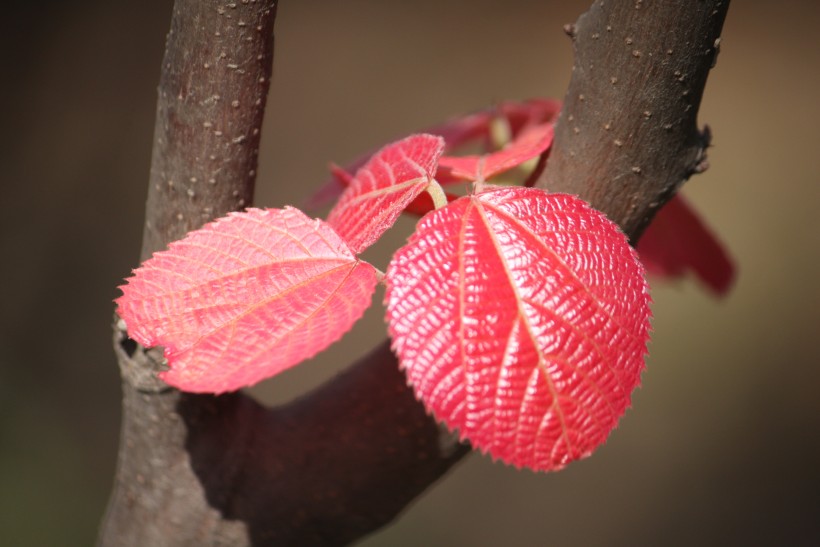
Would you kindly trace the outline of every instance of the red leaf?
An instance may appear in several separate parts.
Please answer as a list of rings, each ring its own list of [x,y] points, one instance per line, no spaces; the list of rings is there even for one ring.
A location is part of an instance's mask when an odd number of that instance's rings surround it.
[[[185,391],[220,393],[251,385],[309,358],[340,338],[368,307],[377,281],[374,267],[357,259],[345,243],[325,222],[310,219],[294,208],[245,211],[228,215],[193,232],[145,262],[121,289],[124,295],[117,299],[119,315],[125,320],[130,336],[145,346],[163,345],[170,370],[160,374],[164,381]]]
[[[420,134],[412,136],[388,145],[374,155],[356,174],[329,215],[327,221],[348,244],[355,254],[361,253],[393,225],[403,209],[413,201],[433,179],[437,164],[444,147],[444,140],[437,136]]]
[[[716,295],[725,296],[735,280],[735,268],[727,252],[708,227],[704,224],[684,198],[679,194],[674,197],[660,210],[639,241],[637,248],[641,259],[649,273],[662,278],[679,278],[691,271]]]
[[[445,139],[447,151],[474,141],[488,138],[490,124],[496,113],[489,109],[454,118],[436,126],[427,129],[422,132],[440,136]]]
[[[534,126],[547,122],[554,123],[560,111],[561,105],[560,101],[536,98],[523,101],[503,101],[498,106],[464,116],[452,119],[442,124],[428,129],[422,132],[442,136],[446,142],[446,151],[451,151],[462,146],[472,144],[478,141],[490,142],[492,122],[500,116],[504,118],[508,124],[513,136],[518,136],[521,132]]]
[[[524,130],[546,122],[554,123],[561,109],[561,102],[550,99],[535,98],[524,101],[503,101],[499,106],[452,119],[420,132],[440,136],[445,139],[445,150],[450,151],[459,147],[481,141],[489,144],[492,121],[500,115],[504,117],[509,125],[513,136],[517,136]],[[339,196],[347,185],[342,174],[356,171],[372,157],[372,152],[358,158],[344,169],[335,166],[331,166],[331,178],[307,200],[306,208],[316,208],[331,202]],[[443,171],[436,173],[436,179],[441,185],[462,180],[452,177]]]
[[[524,131],[500,151],[483,155],[474,155],[453,157],[445,156],[440,159],[440,169],[444,171],[453,177],[468,181],[485,180],[499,173],[512,169],[529,160],[540,155],[550,147],[553,139],[553,123],[546,123],[529,128]]]
[[[562,107],[562,102],[553,99],[535,98],[520,102],[514,101],[506,101],[500,104],[500,109],[507,120],[510,126],[513,135],[517,135],[526,128],[548,122],[555,123]]]
[[[481,450],[512,465],[552,471],[589,454],[604,441],[630,403],[631,393],[640,380],[649,329],[649,298],[641,264],[618,227],[576,197],[528,188],[508,187],[462,198],[424,217],[406,246],[396,253],[387,272],[387,317],[394,348],[417,395],[436,416]]]

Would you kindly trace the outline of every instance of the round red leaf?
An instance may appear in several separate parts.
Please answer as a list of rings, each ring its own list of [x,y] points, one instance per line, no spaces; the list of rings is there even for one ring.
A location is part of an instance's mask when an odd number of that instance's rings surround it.
[[[648,336],[650,314],[648,289],[640,262],[617,226],[577,197],[512,186],[462,198],[422,218],[409,242],[395,254],[386,274],[387,317],[394,348],[417,395],[436,416],[478,448],[512,465],[552,471],[588,454],[603,443],[629,405],[632,391],[639,385]]]

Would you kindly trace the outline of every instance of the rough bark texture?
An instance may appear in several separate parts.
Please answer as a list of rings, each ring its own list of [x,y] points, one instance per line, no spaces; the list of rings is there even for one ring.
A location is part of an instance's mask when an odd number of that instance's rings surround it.
[[[690,176],[707,168],[706,152],[710,139],[708,127],[702,133],[696,128],[697,114],[708,74],[718,55],[721,29],[728,9],[728,1],[634,1],[599,2],[565,30],[573,39],[575,59],[572,78],[556,130],[554,145],[547,167],[538,185],[550,190],[579,194],[621,226],[634,242],[658,210]]]
[[[253,195],[262,122],[272,69],[273,37],[276,0],[208,1],[176,0],[161,72],[141,260],[210,220],[251,204]]]
[[[123,422],[116,484],[100,536],[100,545],[343,545],[380,528],[469,451],[442,432],[414,398],[386,343],[336,378],[301,399],[283,407],[268,410],[241,393],[219,396],[183,394],[155,379],[162,354],[136,345],[118,324],[113,336],[123,378]],[[695,128],[695,117],[728,2],[709,1],[651,2],[599,2],[571,28],[576,50],[576,65],[549,164],[540,183],[552,189],[579,194],[619,223],[634,241],[656,210],[690,174],[703,168],[707,138]],[[259,132],[271,70],[275,1],[205,2],[177,0],[162,70],[142,259],[208,220],[250,204],[255,176]]]
[[[206,222],[251,203],[262,122],[271,73],[276,2],[272,0],[239,2],[176,0],[158,89],[158,103],[141,259]],[[163,358],[158,348],[146,351],[128,338],[119,323],[113,337],[123,379],[123,415],[117,473],[114,489],[98,541],[102,545],[232,545],[244,534],[245,522],[222,519],[219,509],[209,504],[203,484],[198,479],[185,446],[188,435],[187,424],[179,409],[183,397],[155,377]],[[200,404],[211,404],[205,397]]]

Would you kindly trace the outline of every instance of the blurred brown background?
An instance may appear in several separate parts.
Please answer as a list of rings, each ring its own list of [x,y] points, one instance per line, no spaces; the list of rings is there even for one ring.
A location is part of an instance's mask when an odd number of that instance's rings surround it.
[[[692,281],[654,287],[655,330],[643,386],[618,430],[597,454],[556,474],[521,473],[474,454],[421,498],[391,527],[361,542],[365,546],[542,545],[820,545],[820,232],[817,221],[820,204],[819,3],[807,1],[734,1],[725,28],[719,62],[709,81],[700,117],[715,132],[710,171],[691,180],[685,191],[731,249],[740,267],[739,281],[728,299],[715,302]],[[93,541],[112,481],[118,435],[120,380],[110,345],[111,300],[138,257],[153,126],[155,90],[172,1],[88,2],[15,3],[5,6],[0,41],[2,114],[0,256],[0,546],[87,545]],[[282,2],[278,21],[275,75],[265,131],[256,203],[265,207],[299,203],[324,179],[328,160],[342,162],[398,136],[501,99],[563,95],[570,75],[571,48],[560,27],[584,11],[587,1],[436,2],[320,1]],[[384,336],[378,304],[347,339],[313,362],[257,387],[255,391],[269,401],[284,401],[324,379]],[[399,244],[413,222],[405,222],[382,249]],[[385,255],[370,258],[383,267]]]

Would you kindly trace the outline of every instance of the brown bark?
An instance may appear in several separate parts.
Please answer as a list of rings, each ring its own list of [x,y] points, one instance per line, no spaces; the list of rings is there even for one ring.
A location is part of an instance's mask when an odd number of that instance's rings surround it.
[[[162,355],[135,345],[120,326],[114,330],[115,348],[123,376],[123,427],[115,487],[100,535],[100,545],[342,545],[380,528],[470,450],[445,435],[415,400],[386,342],[338,377],[291,404],[268,410],[241,393],[218,396],[183,394],[155,379]],[[551,189],[577,193],[617,221],[634,240],[656,210],[692,172],[702,168],[707,140],[695,127],[695,117],[728,2],[660,2],[598,3],[573,27],[576,63],[551,158],[541,182]],[[206,2],[176,0],[162,71],[142,258],[209,220],[251,203],[260,126],[271,70],[275,1]]]
[[[239,2],[176,0],[161,73],[141,259],[208,221],[251,203],[261,127],[272,67],[275,1]],[[189,431],[179,407],[183,397],[155,377],[163,358],[158,348],[146,351],[127,338],[120,324],[115,330],[115,347],[123,379],[123,413],[119,454],[114,489],[98,541],[102,545],[233,545],[244,529],[244,522],[223,520],[218,508],[210,506],[185,446]]]
[[[728,8],[729,1],[635,1],[626,2],[597,2],[572,25],[565,27],[573,42],[575,59],[572,78],[556,130],[554,145],[547,167],[537,184],[552,191],[576,193],[617,222],[634,242],[658,210],[692,174],[703,171],[707,167],[706,152],[710,139],[709,129],[698,131],[696,123],[698,110],[709,71],[716,61],[722,27]]]

